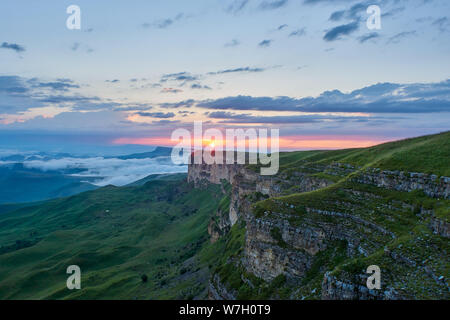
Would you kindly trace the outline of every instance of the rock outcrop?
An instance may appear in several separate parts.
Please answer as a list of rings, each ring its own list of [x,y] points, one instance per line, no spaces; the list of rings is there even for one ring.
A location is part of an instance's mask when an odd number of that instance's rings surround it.
[[[328,272],[324,276],[322,284],[322,300],[400,300],[404,299],[392,288],[390,288],[383,290],[368,289],[367,286],[361,285],[366,282],[367,276],[361,275],[357,276],[352,282],[346,282],[338,280]]]
[[[422,190],[427,196],[435,198],[441,198],[448,199],[450,195],[450,177],[439,177],[436,175],[412,172],[394,171],[381,170],[376,168],[369,168],[357,176],[354,180],[360,183],[374,185],[380,187],[401,191],[409,192],[417,190]]]
[[[436,199],[448,199],[450,192],[450,178],[418,173],[395,171],[385,171],[373,168],[363,170],[346,164],[334,163],[328,165],[318,165],[308,170],[300,170],[281,173],[275,176],[262,176],[250,168],[242,165],[190,165],[188,173],[188,180],[198,186],[208,183],[220,184],[224,179],[231,184],[231,190],[229,211],[219,213],[216,221],[208,226],[212,242],[216,241],[222,236],[240,219],[244,220],[246,226],[244,250],[240,262],[246,271],[265,281],[269,282],[282,275],[295,283],[300,283],[312,269],[318,255],[326,250],[330,251],[336,243],[345,243],[345,254],[348,259],[367,257],[382,249],[385,245],[396,238],[396,234],[378,222],[376,215],[381,215],[385,212],[408,212],[414,214],[416,207],[400,200],[393,199],[386,201],[379,196],[361,189],[341,189],[347,197],[354,199],[345,201],[335,200],[333,204],[327,203],[326,210],[320,206],[305,204],[301,209],[283,201],[273,200],[279,209],[256,214],[253,207],[257,201],[289,194],[313,191],[330,186],[340,179],[330,179],[326,176],[344,177],[350,175],[349,182],[404,192],[420,190],[429,197]],[[391,285],[379,290],[370,290],[364,285],[366,275],[359,274],[350,279],[339,279],[327,271],[323,278],[321,289],[321,299],[404,299]],[[437,235],[448,238],[450,234],[449,223],[433,216],[433,211],[419,208],[420,219],[428,219],[428,227]],[[209,293],[211,299],[235,299],[238,293],[228,289],[226,283],[222,283],[220,278],[217,274],[211,279]],[[411,267],[417,263],[404,255],[403,259],[394,259]],[[388,214],[385,219],[395,221]],[[301,211],[301,219],[296,218]]]

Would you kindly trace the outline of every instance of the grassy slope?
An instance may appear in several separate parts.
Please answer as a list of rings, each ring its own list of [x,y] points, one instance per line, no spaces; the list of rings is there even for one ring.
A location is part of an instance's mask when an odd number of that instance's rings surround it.
[[[356,149],[350,149],[331,151],[315,151],[284,153],[280,154],[280,171],[291,170],[299,165],[318,163],[327,164],[333,162],[347,163],[355,166],[368,167],[373,167],[390,170],[400,170],[414,172],[420,172],[446,176],[450,176],[450,167],[448,163],[450,156],[450,131],[444,133],[415,138],[407,139],[383,144],[368,148]]]
[[[190,298],[205,295],[205,286],[208,279],[208,261],[198,259],[196,254],[208,244],[206,231],[209,218],[217,208],[221,199],[218,186],[211,186],[209,190],[193,190],[186,182],[180,181],[152,181],[141,187],[126,187],[118,188],[109,186],[98,190],[21,209],[0,215],[0,299],[67,299],[71,298],[92,299],[125,299]],[[72,264],[80,265],[82,272],[82,290],[66,290],[66,267]],[[143,273],[149,277],[145,284],[141,279]]]
[[[283,298],[320,298],[320,284],[324,272],[330,270],[339,275],[361,271],[361,266],[374,263],[389,271],[392,276],[389,280],[393,285],[413,287],[418,298],[439,297],[439,287],[419,268],[407,268],[383,254],[383,249],[377,250],[368,257],[349,261],[345,254],[345,244],[341,243],[321,253],[299,289],[286,286],[282,276],[270,283],[265,283],[251,275],[244,274],[257,288],[252,290],[242,279],[243,270],[234,268],[233,260],[238,260],[242,254],[245,230],[241,223],[236,224],[230,233],[212,245],[208,244],[206,230],[209,219],[219,206],[225,211],[230,199],[221,198],[218,185],[209,190],[194,190],[183,182],[154,180],[144,185],[120,188],[108,187],[67,198],[34,205],[11,212],[9,207],[0,217],[0,298],[52,299],[69,298],[127,299],[136,298],[182,298],[205,297],[205,286],[211,269],[220,274],[237,292],[240,298]],[[419,193],[396,192],[352,183],[344,178],[332,186],[314,192],[291,195],[258,203],[255,211],[258,215],[268,210],[281,210],[292,215],[291,223],[300,225],[304,222],[312,223],[322,217],[307,215],[304,210],[308,207],[346,211],[349,203],[358,209],[353,214],[382,226],[396,235],[396,239],[392,241],[374,233],[367,235],[368,244],[386,242],[388,248],[419,261],[434,261],[430,265],[436,275],[444,274],[448,279],[448,241],[432,234],[427,226],[428,222],[416,214],[420,208],[435,209],[440,218],[448,219],[449,201],[430,199]],[[281,153],[281,172],[290,172],[305,167],[337,161],[358,166],[379,167],[385,169],[432,173],[449,176],[449,132],[442,134],[401,141],[363,149]],[[65,288],[65,268],[71,264],[78,264],[82,269],[82,291],[70,291]],[[295,204],[295,210],[284,209],[280,204]],[[351,193],[351,189],[363,192],[359,197]],[[149,280],[145,284],[140,277],[145,273]],[[399,201],[411,205],[413,210],[404,207]],[[326,217],[326,222],[343,223]],[[350,228],[361,228],[346,221]]]
[[[429,227],[430,215],[420,213],[422,209],[434,211],[434,215],[445,221],[450,221],[450,200],[429,198],[419,191],[408,193],[384,189],[352,182],[347,176],[336,183],[328,187],[311,192],[290,195],[261,201],[255,205],[255,215],[262,216],[280,212],[291,216],[290,223],[295,225],[323,223],[345,224],[348,229],[366,234],[362,245],[372,251],[370,255],[352,260],[339,258],[336,263],[309,273],[303,284],[306,289],[299,292],[308,296],[308,291],[315,289],[316,293],[312,298],[320,296],[320,285],[324,272],[335,269],[334,273],[349,278],[364,272],[364,266],[377,263],[388,277],[384,278],[385,283],[391,285],[407,295],[412,293],[415,298],[441,298],[448,295],[444,284],[432,279],[443,276],[447,280],[450,276],[450,263],[448,257],[450,245],[447,239],[432,233]],[[323,152],[301,157],[300,163],[304,166],[306,161],[310,164],[340,162],[363,167],[374,167],[390,170],[401,170],[450,176],[450,132],[383,144],[371,148]],[[307,213],[306,208],[345,213],[375,224],[394,234],[395,239],[363,228],[356,222],[346,219]],[[384,246],[395,253],[408,258],[417,264],[413,267],[401,263],[384,252]],[[430,273],[423,272],[426,266]],[[358,196],[354,191],[360,192]],[[293,166],[288,166],[291,171]]]

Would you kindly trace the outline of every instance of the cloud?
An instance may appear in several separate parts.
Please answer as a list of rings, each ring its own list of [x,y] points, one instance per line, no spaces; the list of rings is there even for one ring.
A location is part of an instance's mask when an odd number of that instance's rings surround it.
[[[56,104],[78,103],[83,103],[96,102],[101,100],[97,97],[87,97],[80,95],[48,95],[41,98],[38,98],[38,100],[45,103]]]
[[[74,84],[72,80],[66,79],[57,79],[56,81],[46,82],[42,82],[35,78],[36,79],[30,79],[28,82],[35,88],[44,88],[51,89],[57,91],[62,91],[66,92],[70,89],[76,89],[81,87],[77,84]]]
[[[152,121],[152,124],[160,125],[164,125],[175,124],[181,122],[178,120],[159,120],[155,121]]]
[[[309,5],[324,3],[335,3],[339,1],[342,2],[351,2],[355,0],[304,0],[303,3],[306,4],[311,4]]]
[[[165,74],[161,77],[160,82],[173,81],[194,81],[198,80],[198,76],[195,76],[187,72],[181,72],[177,73]]]
[[[45,105],[40,99],[43,95],[39,95],[33,90],[33,86],[25,79],[21,77],[5,75],[6,76],[0,76],[0,114],[7,114],[11,115],[26,111],[31,108],[37,108],[42,107]]]
[[[359,37],[358,40],[360,43],[364,43],[370,40],[379,38],[380,36],[377,32],[373,32]]]
[[[241,11],[246,7],[249,2],[249,0],[234,0],[232,3],[227,6],[226,11],[226,12],[235,14]]]
[[[116,158],[93,157],[91,158],[78,158],[66,157],[61,159],[37,160],[24,161],[23,165],[28,168],[37,169],[43,171],[62,171],[78,169],[82,172],[71,175],[85,178],[98,186],[112,185],[121,186],[128,184],[143,178],[151,174],[187,172],[187,166],[172,165],[170,157],[149,158],[139,159],[128,159],[124,160]]]
[[[325,41],[329,42],[341,39],[341,36],[349,35],[354,32],[358,30],[359,26],[358,22],[355,21],[348,24],[342,25],[335,27],[328,31],[326,33],[323,38]]]
[[[69,79],[58,79],[51,81],[44,81],[38,78],[34,78],[28,79],[16,76],[0,76],[0,114],[7,114],[11,115],[23,113],[25,111],[37,108],[53,107],[62,108],[66,111],[68,107],[74,110],[91,110],[108,109],[112,110],[122,104],[109,101],[104,101],[98,97],[93,97],[83,96],[73,91],[81,87],[80,85]]]
[[[272,10],[280,8],[285,6],[288,2],[288,0],[277,0],[273,1],[264,1],[259,5],[259,9],[264,10]]]
[[[268,47],[272,44],[273,40],[272,40],[264,39],[266,40],[262,40],[258,45],[260,47]]]
[[[230,69],[226,69],[213,72],[209,72],[208,75],[228,74],[231,73],[257,73],[262,72],[266,70],[265,68],[260,68],[250,67],[246,66],[248,67],[242,67]]]
[[[37,116],[24,122],[15,122],[5,126],[6,129],[51,131],[58,132],[68,132],[72,131],[80,133],[85,131],[94,132],[109,130],[111,132],[116,132],[120,129],[125,129],[135,126],[132,124],[126,125],[120,122],[126,119],[126,114],[119,112],[108,110],[104,110],[100,111],[96,110],[85,110],[88,112],[69,111],[71,112],[62,112],[52,117]]]
[[[80,46],[80,43],[78,42],[76,42],[72,44],[71,49],[73,51],[77,51]]]
[[[195,83],[191,85],[191,89],[202,89],[211,90],[211,87],[207,86],[208,85],[203,85],[196,83]]]
[[[0,49],[7,49],[12,50],[18,53],[26,51],[25,47],[24,47],[21,45],[14,43],[3,42],[0,46]]]
[[[239,45],[240,45],[240,41],[236,39],[232,39],[231,41],[226,43],[224,46],[227,47],[235,47]]]
[[[289,26],[287,24],[283,24],[281,25],[276,29],[279,31],[284,29]]]
[[[184,18],[186,18],[184,14],[183,13],[179,13],[179,14],[172,18],[167,18],[155,21],[156,22],[148,23],[143,23],[141,26],[144,28],[150,28],[165,29]]]
[[[21,78],[17,76],[0,76],[0,92],[2,92],[10,94],[20,94],[25,93],[29,91],[29,87],[27,87],[22,78]]]
[[[439,28],[440,32],[444,32],[448,31],[450,26],[450,22],[448,18],[446,17],[442,17],[438,19],[437,19],[432,22],[432,26],[436,26]]]
[[[258,110],[265,111],[270,110],[289,111],[296,110],[297,106],[294,99],[289,97],[278,97],[274,98],[268,97],[258,97],[244,96],[240,95],[240,96],[222,98],[214,100],[208,100],[201,102],[197,103],[197,107],[209,109],[248,110]]]
[[[335,21],[335,22],[339,21],[343,19],[346,13],[345,9],[340,11],[336,11],[331,14],[329,18],[330,21]]]
[[[300,37],[305,35],[306,33],[306,28],[304,27],[305,28],[298,29],[294,31],[292,31],[289,35],[289,37],[294,37],[292,36]]]
[[[137,114],[143,117],[148,117],[159,118],[164,119],[171,118],[175,117],[175,114],[171,112],[166,113],[160,112],[138,112]]]
[[[208,112],[204,114],[213,119],[224,119],[218,123],[227,124],[236,124],[240,123],[245,124],[259,124],[257,123],[266,124],[308,124],[326,121],[345,122],[367,122],[367,117],[357,116],[348,116],[326,115],[288,115],[266,116],[257,116],[249,114],[240,114],[223,111],[216,111],[214,112]],[[370,120],[374,120],[373,116]]]
[[[417,34],[417,32],[413,30],[413,31],[402,32],[395,35],[389,38],[387,42],[388,44],[393,43],[395,44],[400,42],[403,39]]]
[[[347,93],[343,93],[337,90],[323,92],[320,96],[297,99],[289,97],[264,97],[236,96],[198,102],[196,106],[201,108],[213,110],[236,110],[275,111],[309,112],[324,113],[329,112],[352,113],[427,113],[450,112],[450,79],[439,83],[421,84],[404,84],[382,83],[377,84]]]
[[[405,9],[405,7],[398,7],[396,8],[395,8],[387,12],[382,14],[381,17],[384,18],[395,16],[397,14],[404,11]]]
[[[91,53],[95,50],[93,49],[87,45],[82,45],[82,44],[78,42],[74,42],[70,48],[71,50],[75,52],[75,51],[79,51],[80,48],[84,47],[85,52],[87,53]]]
[[[174,93],[174,94],[183,92],[183,90],[175,88],[164,88],[159,92],[164,93]]]
[[[330,21],[332,21],[336,22],[341,21],[345,19],[347,20],[358,21],[362,19],[362,14],[365,14],[367,7],[373,3],[366,2],[364,3],[360,2],[362,3],[357,3],[351,6],[349,9],[336,11],[331,14],[329,18]]]
[[[114,83],[118,83],[121,81],[118,79],[114,79],[112,80],[105,80],[105,82]]]
[[[159,104],[159,107],[168,109],[171,108],[188,108],[192,107],[195,103],[195,100],[191,99],[187,100],[186,100],[174,103],[163,103]]]

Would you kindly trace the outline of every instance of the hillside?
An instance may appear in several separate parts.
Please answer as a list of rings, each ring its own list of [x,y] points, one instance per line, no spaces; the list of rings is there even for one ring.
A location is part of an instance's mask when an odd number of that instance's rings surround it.
[[[109,186],[66,198],[23,206],[7,206],[0,216],[0,299],[206,299],[427,299],[449,299],[450,177],[448,161],[450,154],[450,132],[389,143],[369,148],[332,151],[313,151],[282,153],[280,172],[275,176],[260,176],[257,166],[227,165],[190,165],[187,180],[183,174],[152,176],[125,187]],[[65,289],[66,266],[78,264],[82,271],[82,289],[76,292]],[[367,266],[374,264],[381,268],[381,290],[368,290],[365,286]]]
[[[258,166],[207,167],[191,166],[189,174],[190,180],[199,185],[199,178],[216,174],[228,178],[233,183],[229,213],[222,215],[222,224],[216,224],[217,229],[227,231],[231,225],[231,234],[237,228],[245,231],[245,237],[240,246],[212,276],[211,289],[215,298],[345,299],[449,299],[449,257],[450,171],[450,132],[440,134],[388,143],[369,148],[331,151],[316,151],[285,153],[280,154],[280,172],[274,177],[259,176]],[[364,272],[369,265],[378,265],[382,271],[382,290],[368,290],[365,284],[368,275]]]
[[[206,298],[206,288],[209,277],[207,262],[201,261],[197,255],[208,242],[207,231],[208,219],[217,208],[220,200],[220,187],[212,186],[206,190],[194,190],[178,176],[178,180],[170,181],[155,180],[138,187],[106,187],[74,196],[20,209],[0,215],[0,299],[184,299],[196,297]],[[66,267],[73,264],[80,265],[82,272],[82,291],[71,291],[66,288]],[[147,275],[147,283],[140,278]]]
[[[3,190],[0,194],[0,204],[38,201],[61,197],[65,197],[82,192],[96,189],[98,187],[85,181],[91,179],[84,177],[73,176],[55,171],[43,171],[25,167],[20,163],[5,165],[0,165],[0,190]]]

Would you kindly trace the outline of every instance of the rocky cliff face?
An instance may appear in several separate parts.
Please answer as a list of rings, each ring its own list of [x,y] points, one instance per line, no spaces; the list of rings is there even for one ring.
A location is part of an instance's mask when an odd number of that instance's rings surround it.
[[[436,175],[412,172],[394,171],[382,170],[374,168],[369,168],[356,177],[355,181],[364,184],[376,185],[376,186],[394,190],[409,192],[417,190],[423,191],[426,195],[431,197],[448,199],[450,195],[450,177],[439,177]]]
[[[221,180],[225,180],[232,184],[234,180],[235,175],[238,174],[243,167],[242,165],[234,164],[226,165],[228,164],[212,164],[210,165],[202,163],[204,164],[190,164],[188,167],[188,182],[193,182],[195,186],[199,186],[205,183],[221,184]]]
[[[415,297],[419,291],[405,289],[408,276],[417,272],[418,265],[422,265],[426,279],[419,281],[430,281],[438,293],[448,296],[450,291],[447,277],[439,274],[440,267],[429,265],[430,259],[436,252],[433,243],[422,244],[415,238],[407,245],[424,252],[420,256],[413,252],[393,253],[401,250],[403,245],[393,251],[385,250],[386,257],[395,267],[383,290],[369,290],[365,285],[364,268],[357,269],[350,277],[341,278],[327,269],[336,266],[320,262],[329,255],[337,261],[345,259],[370,259],[396,240],[404,231],[396,226],[405,224],[404,217],[408,216],[417,223],[421,221],[435,234],[445,238],[449,237],[449,224],[444,220],[435,217],[433,208],[429,210],[402,199],[402,193],[420,190],[427,196],[436,199],[449,199],[450,178],[424,174],[394,171],[385,171],[373,168],[362,170],[346,164],[334,163],[329,165],[312,167],[306,173],[302,170],[287,173],[283,172],[275,176],[262,176],[243,165],[194,165],[189,167],[188,180],[198,186],[204,183],[220,183],[223,179],[231,183],[231,191],[229,211],[220,213],[220,227],[215,223],[210,223],[209,229],[213,242],[222,236],[240,219],[245,220],[246,228],[243,256],[238,264],[247,272],[269,283],[280,276],[285,276],[292,283],[301,283],[317,274],[323,274],[320,289],[322,299],[398,299]],[[289,199],[282,200],[272,199],[279,196],[302,193],[321,189],[334,185],[333,179],[328,179],[329,175],[339,177],[352,176],[343,186],[330,189],[322,201],[310,196],[311,200],[300,204],[290,203]],[[238,294],[226,286],[216,274],[210,283],[210,297],[216,299],[234,299]],[[256,210],[253,204],[269,198],[273,206],[267,210]],[[393,190],[399,199],[389,199],[383,189]],[[398,291],[395,286],[400,286],[403,290]],[[343,250],[338,253],[337,246]],[[325,171],[327,175],[318,174]]]
[[[324,300],[401,300],[405,299],[393,288],[389,288],[384,290],[368,289],[367,286],[363,285],[367,280],[367,276],[359,275],[353,281],[345,282],[339,280],[329,273],[325,273],[322,285],[322,294],[321,298]]]
[[[192,182],[197,188],[206,183],[221,184],[221,180],[226,180],[232,185],[231,202],[228,217],[229,224],[232,226],[241,215],[241,211],[253,201],[245,201],[246,196],[256,193],[260,195],[272,197],[282,195],[284,190],[294,188],[298,192],[305,192],[317,190],[333,183],[327,179],[312,177],[306,174],[298,173],[293,175],[263,176],[243,165],[235,164],[226,165],[222,164],[214,164],[210,165],[204,164],[193,164],[188,166],[188,182]]]

